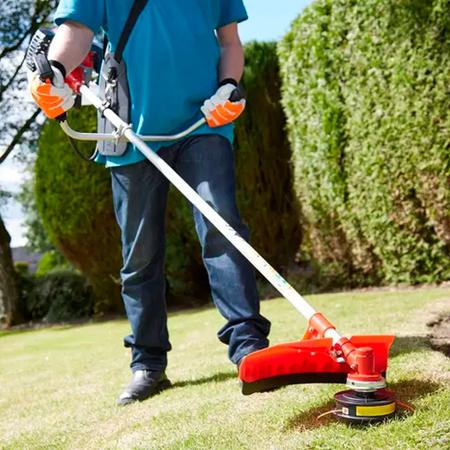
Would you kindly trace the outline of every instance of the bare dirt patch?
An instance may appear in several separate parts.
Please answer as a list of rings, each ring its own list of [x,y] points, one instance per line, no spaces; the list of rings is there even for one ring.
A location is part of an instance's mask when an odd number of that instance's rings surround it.
[[[450,358],[450,313],[446,314],[443,314],[434,320],[429,322],[427,325],[431,330],[431,333],[429,334],[430,344],[433,349],[440,351]]]

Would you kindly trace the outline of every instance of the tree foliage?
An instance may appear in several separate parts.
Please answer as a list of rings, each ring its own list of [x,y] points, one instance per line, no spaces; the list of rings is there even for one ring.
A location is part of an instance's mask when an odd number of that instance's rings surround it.
[[[5,0],[0,3],[0,114],[2,118],[0,125],[0,165],[17,146],[32,140],[39,125],[38,119],[39,111],[36,107],[26,100],[25,91],[26,77],[24,66],[26,48],[31,37],[38,28],[47,21],[51,12],[56,5],[56,0]],[[0,241],[2,257],[0,261],[0,271],[2,275],[0,282],[0,308],[3,312],[5,323],[9,325],[20,320],[19,313],[17,289],[12,264],[9,235],[4,227],[0,217],[1,228]]]
[[[28,98],[26,86],[25,56],[28,45],[32,36],[38,28],[48,23],[51,14],[57,4],[57,0],[21,0],[15,1],[7,0],[0,3],[0,112],[2,119],[0,126],[0,164],[8,156],[17,145],[28,144],[36,137],[35,133],[42,123],[38,120],[39,110]]]
[[[25,237],[27,241],[27,248],[35,252],[43,253],[56,251],[54,246],[50,240],[48,234],[43,226],[42,221],[37,208],[35,195],[34,180],[32,177],[31,180],[23,184],[20,192],[15,197],[20,203],[24,212]]]
[[[450,2],[446,0],[404,0],[392,3],[387,0],[346,1],[317,0],[294,23],[292,29],[279,46],[284,84],[283,103],[287,114],[295,168],[295,187],[307,221],[307,248],[323,269],[348,281],[359,282],[382,280],[389,282],[413,282],[436,281],[449,278],[450,224],[450,173],[448,92],[450,83]]]

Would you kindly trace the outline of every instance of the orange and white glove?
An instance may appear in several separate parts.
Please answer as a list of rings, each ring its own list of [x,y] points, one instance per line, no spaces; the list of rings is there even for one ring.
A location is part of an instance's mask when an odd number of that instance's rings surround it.
[[[221,82],[217,91],[211,98],[205,101],[201,109],[210,127],[219,127],[230,123],[236,120],[241,115],[245,108],[246,102],[243,90],[241,89],[236,81],[232,79],[226,79]]]
[[[65,83],[63,74],[61,70],[53,65],[52,64],[53,76],[53,81],[47,80],[44,83],[40,78],[38,72],[29,72],[28,75],[29,89],[32,97],[47,117],[53,119],[62,115],[74,105],[74,95],[72,89]]]

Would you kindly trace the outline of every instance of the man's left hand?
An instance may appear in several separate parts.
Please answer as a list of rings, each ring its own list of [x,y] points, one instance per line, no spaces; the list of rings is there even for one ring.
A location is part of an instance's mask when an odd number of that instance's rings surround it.
[[[228,79],[221,82],[218,90],[210,99],[206,100],[201,109],[210,127],[218,127],[223,126],[236,120],[241,114],[244,111],[246,103],[244,96],[243,90],[239,88],[238,83],[234,80]]]

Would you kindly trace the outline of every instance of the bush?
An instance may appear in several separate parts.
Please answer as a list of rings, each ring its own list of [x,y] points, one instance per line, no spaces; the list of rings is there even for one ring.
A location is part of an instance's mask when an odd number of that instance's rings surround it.
[[[39,142],[39,152],[35,167],[35,183],[36,203],[45,228],[53,243],[66,259],[87,276],[94,289],[96,314],[122,312],[122,303],[120,295],[120,285],[116,281],[121,264],[119,238],[119,231],[115,221],[112,205],[109,172],[100,166],[85,162],[71,149],[68,141],[57,122],[49,120],[44,127]],[[70,122],[75,129],[86,131],[95,129],[96,115],[93,108],[84,108],[82,112],[77,110],[71,111]],[[78,143],[80,150],[87,154],[91,154],[94,147],[92,143]]]
[[[17,274],[24,275],[28,274],[30,270],[30,266],[28,262],[22,261],[18,261],[14,263],[14,268]]]
[[[310,252],[323,271],[350,283],[364,284],[376,281],[417,283],[442,280],[449,278],[450,222],[450,163],[447,130],[450,125],[448,109],[448,87],[450,83],[450,61],[444,57],[450,51],[450,29],[449,2],[441,0],[426,2],[415,0],[392,2],[385,0],[372,0],[357,2],[317,0],[294,23],[291,30],[279,46],[283,80],[283,102],[286,112],[295,168],[295,187],[305,215],[307,240],[305,251]]]
[[[236,123],[236,140],[235,144],[237,191],[237,200],[243,219],[249,225],[252,245],[278,269],[286,269],[293,261],[301,240],[301,232],[299,220],[300,209],[292,188],[292,177],[290,161],[290,150],[285,131],[286,121],[280,102],[280,83],[279,68],[275,43],[263,43],[253,42],[245,45],[246,66],[242,82],[247,92],[248,100],[246,111]],[[169,197],[168,219],[167,266],[167,276],[172,292],[184,292],[196,297],[203,296],[208,292],[207,279],[202,263],[200,250],[193,224],[191,208],[183,197],[173,189]]]
[[[19,299],[17,307],[20,313],[21,318],[20,322],[23,323],[31,320],[31,316],[28,305],[28,301],[34,286],[34,275],[30,273],[28,263],[19,262],[15,264],[16,287],[18,291]]]
[[[55,250],[54,246],[49,239],[48,234],[44,227],[36,205],[35,188],[34,190],[35,183],[32,178],[22,185],[21,190],[16,196],[22,207],[24,213],[25,237],[27,241],[27,248],[36,253],[44,253]]]
[[[58,251],[54,250],[49,250],[41,256],[37,266],[35,276],[43,276],[53,271],[58,270],[70,270],[70,266],[64,258]]]
[[[286,121],[280,102],[280,83],[279,68],[275,43],[262,43],[255,42],[245,45],[246,66],[242,82],[247,92],[248,100],[246,111],[236,123],[236,140],[235,144],[237,191],[238,204],[244,221],[249,225],[252,245],[278,269],[286,269],[293,260],[301,240],[301,232],[299,222],[299,206],[292,188],[292,178],[290,162],[290,150],[285,131]],[[170,194],[168,211],[167,274],[169,284],[172,292],[190,296],[203,297],[209,292],[206,275],[201,258],[201,252],[193,224],[191,208],[183,196],[173,189]]]
[[[83,276],[71,271],[60,271],[51,273],[42,277],[35,277],[33,287],[28,296],[27,303],[30,318],[35,321],[43,319],[48,322],[54,322],[74,320],[91,316],[93,312],[94,305],[93,301],[92,290],[87,281]]]
[[[245,45],[246,66],[242,82],[247,92],[248,101],[246,111],[236,123],[236,162],[238,203],[244,220],[249,225],[252,245],[279,270],[285,268],[292,262],[301,242],[301,233],[299,217],[300,209],[292,187],[292,172],[290,162],[291,153],[285,130],[286,119],[280,102],[281,98],[279,66],[275,42],[253,42]]]

